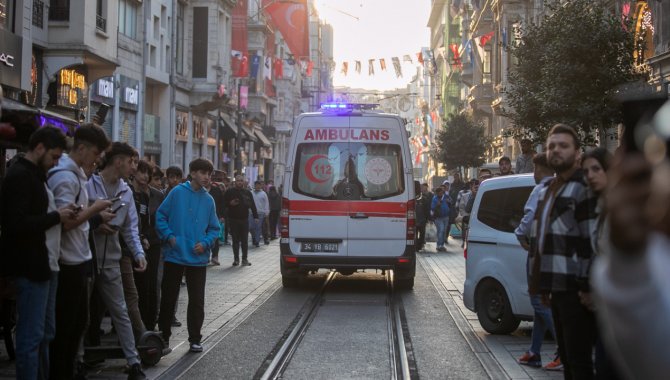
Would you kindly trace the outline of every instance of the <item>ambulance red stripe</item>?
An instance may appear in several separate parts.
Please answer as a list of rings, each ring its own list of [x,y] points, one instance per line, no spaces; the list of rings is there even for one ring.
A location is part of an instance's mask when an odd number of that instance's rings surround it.
[[[326,213],[330,216],[334,212],[344,215],[359,213],[369,214],[406,216],[406,210],[407,204],[403,202],[358,201],[346,201],[316,200],[314,201],[308,200],[291,201],[289,210],[290,214],[297,214],[301,212],[313,212]]]

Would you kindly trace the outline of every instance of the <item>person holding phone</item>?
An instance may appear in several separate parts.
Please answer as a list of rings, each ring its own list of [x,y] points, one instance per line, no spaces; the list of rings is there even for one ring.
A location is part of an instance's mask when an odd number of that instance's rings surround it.
[[[202,337],[201,330],[204,320],[204,313],[206,270],[209,260],[209,252],[218,236],[220,227],[213,198],[205,189],[209,186],[213,165],[208,159],[198,158],[189,163],[189,169],[191,180],[176,186],[166,197],[156,212],[156,230],[163,244],[164,269],[161,292],[161,299],[159,317],[159,326],[165,341],[169,342],[174,314],[175,305],[182,278],[185,274],[188,294],[187,321],[188,337],[191,352],[203,352],[201,341]]]
[[[134,205],[133,193],[123,179],[129,177],[132,167],[132,160],[135,154],[135,149],[126,143],[114,142],[111,148],[106,154],[99,174],[93,174],[87,183],[86,188],[92,199],[111,199],[119,197],[110,208],[116,215],[113,219],[100,225],[93,233],[98,271],[94,286],[111,316],[130,370],[128,378],[139,379],[145,378],[135,346],[135,340],[124,293],[121,268],[122,251],[119,237],[122,236],[132,254],[138,271],[144,271],[146,267],[145,255],[139,236],[137,211]],[[95,321],[91,320],[91,328],[97,328]]]

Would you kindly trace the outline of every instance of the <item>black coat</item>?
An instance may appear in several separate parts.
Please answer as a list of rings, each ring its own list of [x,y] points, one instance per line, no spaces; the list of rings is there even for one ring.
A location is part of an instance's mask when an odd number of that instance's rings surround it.
[[[2,234],[0,238],[2,273],[6,275],[25,277],[33,281],[45,281],[49,279],[51,274],[46,239],[46,230],[60,223],[60,214],[56,211],[47,213],[48,207],[48,195],[45,187],[46,179],[46,173],[36,165],[24,158],[19,158],[17,162],[9,168],[3,181],[1,201],[2,217]]]

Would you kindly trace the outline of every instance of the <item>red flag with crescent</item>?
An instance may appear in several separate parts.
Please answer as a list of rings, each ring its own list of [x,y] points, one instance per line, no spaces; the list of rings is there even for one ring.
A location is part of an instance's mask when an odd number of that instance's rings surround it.
[[[309,34],[308,25],[308,10],[306,0],[296,0],[289,2],[280,2],[273,0],[263,0],[263,6],[266,12],[271,18],[273,22],[281,33],[292,54],[299,59],[309,56],[309,43],[308,38]]]

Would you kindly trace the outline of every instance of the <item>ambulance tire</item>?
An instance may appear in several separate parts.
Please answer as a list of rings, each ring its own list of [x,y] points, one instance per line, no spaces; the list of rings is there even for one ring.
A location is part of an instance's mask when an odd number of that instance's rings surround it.
[[[282,276],[282,283],[283,287],[288,288],[295,288],[299,287],[300,283],[300,278],[298,277],[291,277],[283,275]]]
[[[412,290],[414,285],[414,277],[410,277],[412,278],[405,278],[401,279],[395,278],[394,281],[394,288],[397,290]]]

